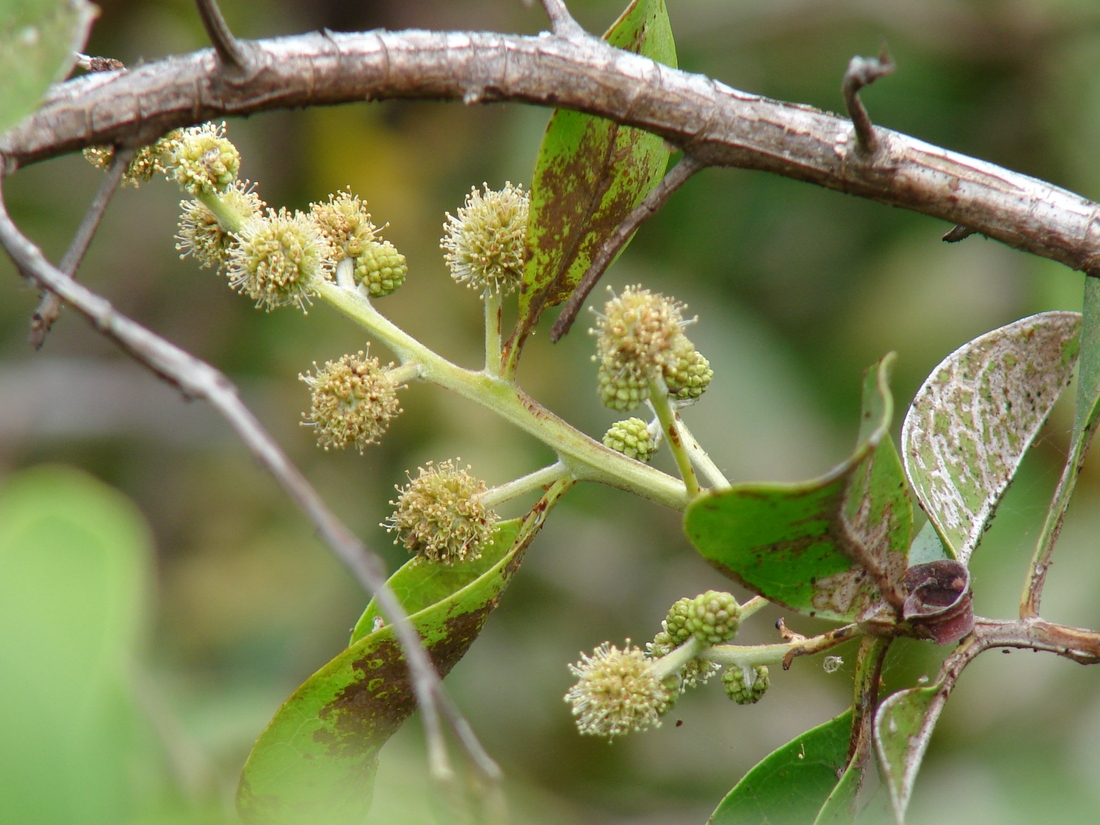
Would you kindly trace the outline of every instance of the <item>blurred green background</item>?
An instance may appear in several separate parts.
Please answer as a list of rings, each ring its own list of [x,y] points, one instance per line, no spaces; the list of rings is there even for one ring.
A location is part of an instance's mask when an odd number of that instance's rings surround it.
[[[0,770],[2,792],[51,798],[12,823],[231,823],[235,778],[254,739],[293,687],[340,650],[367,599],[221,421],[202,403],[187,403],[66,312],[38,355],[26,345],[27,321],[38,300],[5,260],[0,261],[0,527],[0,557],[14,573],[0,585],[0,719],[0,765],[55,779],[39,787]],[[795,480],[820,474],[845,455],[855,438],[861,370],[889,350],[900,352],[894,391],[903,406],[938,360],[974,335],[1038,310],[1080,308],[1081,274],[976,237],[948,247],[942,222],[759,173],[711,169],[694,178],[638,237],[606,279],[615,286],[638,282],[685,300],[701,316],[691,335],[717,372],[711,389],[686,419],[731,479]],[[565,665],[601,642],[650,639],[672,600],[730,584],[700,560],[679,533],[678,515],[612,490],[582,486],[552,516],[503,602],[447,684],[507,776],[513,807],[524,822],[654,825],[703,822],[735,780],[771,749],[847,706],[851,664],[829,676],[812,660],[779,674],[759,706],[736,707],[715,683],[684,697],[661,729],[612,743],[577,735],[562,697],[571,680]],[[847,59],[888,43],[899,71],[863,93],[874,122],[1100,198],[1100,5],[1082,0],[863,2],[856,0],[667,0],[682,66],[751,92],[836,110]],[[297,373],[366,344],[361,332],[326,307],[263,314],[173,249],[179,192],[158,180],[117,196],[79,275],[119,309],[230,374],[256,413],[340,515],[395,567],[404,559],[379,524],[395,485],[420,463],[459,456],[492,485],[550,461],[549,451],[474,406],[427,385],[403,392],[404,414],[368,455],[323,453],[298,423],[308,397]],[[410,263],[408,284],[379,309],[459,364],[481,363],[481,309],[474,295],[450,283],[437,245],[444,217],[473,185],[528,182],[548,109],[388,102],[256,116],[227,124],[249,177],[269,204],[300,208],[350,184]],[[1100,672],[1042,654],[985,655],[964,675],[933,742],[914,797],[912,823],[1093,823],[1100,800]],[[545,26],[542,12],[514,0],[369,2],[225,0],[225,14],[238,35],[261,38],[319,29],[460,28],[533,34]],[[973,562],[976,606],[983,616],[1014,616],[1023,572],[1066,448],[1071,410],[1059,406]],[[1082,478],[1045,593],[1049,619],[1100,628],[1100,461],[1092,460]],[[5,183],[19,225],[57,261],[101,177],[78,156],[27,168]],[[107,0],[87,51],[134,63],[206,45],[191,2]],[[521,382],[552,409],[597,438],[615,418],[597,402],[584,320],[561,345],[536,335],[521,367]],[[127,546],[104,550],[88,527],[92,573],[74,563],[47,570],[15,552],[16,513],[49,513],[56,529],[82,507],[126,524]],[[383,750],[373,823],[428,822],[421,735],[415,719]],[[934,674],[941,651],[916,643],[898,645],[885,674],[891,688]],[[102,666],[114,673],[82,716],[46,687],[65,677],[85,687]],[[622,10],[617,2],[571,2],[586,28],[602,32]],[[741,631],[745,642],[774,640],[771,609]],[[46,663],[32,680],[14,666],[37,651]],[[148,522],[149,536],[133,512],[92,477],[126,494]],[[113,638],[98,665],[73,654]],[[85,472],[22,473],[40,464],[67,465]],[[98,630],[94,620],[120,601],[128,606]],[[806,634],[826,627],[795,617],[788,623]]]

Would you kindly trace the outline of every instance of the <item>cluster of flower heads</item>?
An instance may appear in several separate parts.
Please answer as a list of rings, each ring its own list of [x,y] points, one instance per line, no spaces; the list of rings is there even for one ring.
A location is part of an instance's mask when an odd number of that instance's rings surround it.
[[[697,655],[708,647],[728,643],[736,635],[741,619],[741,607],[730,593],[708,591],[696,597],[680,599],[672,607],[662,624],[662,629],[643,651],[628,641],[622,650],[606,642],[568,667],[577,680],[564,697],[571,706],[580,733],[611,737],[660,726],[660,717],[671,709],[679,695],[704,682],[721,669],[719,665],[701,658]],[[727,695],[741,705],[758,702],[769,685],[768,667],[733,664],[721,678]],[[680,649],[690,641],[697,647]]]
[[[706,359],[695,348],[684,332],[683,304],[637,286],[629,286],[619,295],[613,295],[597,318],[595,328],[589,331],[597,337],[597,353],[593,358],[599,365],[599,394],[603,404],[613,409],[628,412],[649,398],[652,385],[662,382],[673,399],[686,402],[697,398],[706,390],[713,374]]]
[[[458,469],[450,459],[438,464],[430,462],[402,488],[398,487],[398,499],[389,503],[397,508],[383,526],[397,534],[395,542],[403,544],[408,551],[423,560],[448,564],[479,558],[483,547],[490,543],[497,520],[497,514],[483,504],[482,497],[486,491],[486,485],[465,470]]]

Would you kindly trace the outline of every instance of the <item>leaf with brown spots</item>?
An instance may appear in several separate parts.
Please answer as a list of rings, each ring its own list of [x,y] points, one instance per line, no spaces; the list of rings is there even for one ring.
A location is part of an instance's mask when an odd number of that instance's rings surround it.
[[[694,545],[713,566],[755,592],[798,612],[842,621],[893,620],[901,615],[904,597],[900,585],[906,570],[912,523],[912,510],[898,456],[888,434],[894,404],[887,384],[895,355],[890,354],[867,370],[864,381],[863,415],[857,448],[848,460],[820,479],[797,484],[741,484],[701,495],[690,504],[685,515],[685,532]]]
[[[512,341],[520,346],[544,310],[565,300],[577,285],[602,244],[662,178],[670,155],[662,138],[591,115],[568,110],[554,110],[539,152],[532,183],[528,236],[528,259],[519,298],[520,316]],[[675,48],[664,0],[634,0],[603,38],[612,45],[673,67],[677,66]]]
[[[287,825],[322,821],[329,825],[363,822],[369,809],[379,750],[417,706],[403,653],[389,625],[375,626],[376,611],[369,605],[348,648],[310,677],[283,705],[255,744],[242,773],[237,796],[238,809],[246,825]],[[392,589],[408,613],[439,673],[445,676],[466,652],[505,589],[546,512],[538,509],[527,518],[499,523],[492,542],[479,559],[447,567],[411,561],[391,576]]]

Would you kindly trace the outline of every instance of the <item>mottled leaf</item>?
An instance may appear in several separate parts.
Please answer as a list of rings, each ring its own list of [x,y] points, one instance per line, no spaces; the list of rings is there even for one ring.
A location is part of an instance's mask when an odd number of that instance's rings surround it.
[[[853,713],[850,709],[839,716],[798,736],[772,753],[750,770],[723,800],[708,821],[708,825],[809,825],[838,784],[838,777],[846,764]]]
[[[0,134],[37,108],[50,84],[64,79],[74,64],[77,52],[82,50],[97,11],[95,6],[85,0],[0,0],[0,125]]]
[[[59,466],[25,471],[8,479],[0,494],[0,722],[0,821],[7,823],[78,823],[109,825],[131,821],[134,802],[132,790],[140,715],[133,699],[132,673],[144,623],[149,569],[153,554],[150,533],[135,506],[121,494],[84,473]]]
[[[915,780],[934,728],[949,693],[940,684],[929,687],[904,690],[892,695],[881,703],[875,719],[875,742],[883,775],[889,790],[895,815],[899,823],[903,822]]]
[[[850,459],[822,478],[798,484],[742,484],[704,494],[690,504],[685,515],[685,533],[710,564],[757,593],[797,611],[843,621],[866,620],[882,612],[888,602],[900,613],[902,598],[898,585],[905,571],[913,517],[901,465],[888,433],[893,405],[888,383],[894,357],[891,353],[865,373],[862,423],[857,447]]]
[[[582,277],[601,245],[663,176],[670,155],[662,138],[599,117],[568,110],[557,110],[552,114],[538,156],[532,182],[528,237],[528,260],[519,299],[520,311],[517,336],[521,341],[537,322],[543,310],[566,299]],[[603,37],[613,46],[648,57],[666,65],[676,67],[675,47],[664,0],[634,0]]]
[[[242,773],[237,798],[238,810],[247,825],[288,825],[319,820],[331,825],[362,823],[369,808],[378,751],[416,707],[403,653],[389,625],[374,629],[374,609],[369,607],[357,628],[351,645],[307,680],[283,705],[255,744]],[[441,566],[410,562],[392,576],[395,593],[410,616],[440,674],[444,676],[465,653],[503,592],[541,520],[540,516],[520,533],[523,522],[515,520],[498,524],[491,547],[485,548],[480,559],[457,564],[443,571]]]
[[[983,335],[955,351],[938,366],[920,388],[905,419],[902,436],[902,451],[907,475],[921,505],[940,534],[950,554],[966,565],[1023,457],[1070,377],[1078,350],[1079,313],[1049,312],[1028,317]]]

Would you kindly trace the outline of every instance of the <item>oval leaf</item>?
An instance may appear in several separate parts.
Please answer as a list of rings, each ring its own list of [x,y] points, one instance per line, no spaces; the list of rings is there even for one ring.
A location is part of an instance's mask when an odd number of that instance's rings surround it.
[[[37,108],[50,84],[64,79],[75,63],[76,53],[82,50],[97,12],[95,6],[85,0],[0,0],[0,96],[0,134]]]
[[[374,614],[369,606],[348,648],[309,678],[283,705],[257,741],[242,772],[237,797],[238,811],[248,825],[279,825],[323,820],[328,825],[363,822],[368,811],[379,749],[416,708],[404,655],[390,625],[374,629]],[[446,567],[409,562],[393,575],[393,589],[407,611],[439,673],[444,676],[468,650],[510,579],[541,522],[541,513],[526,520],[514,520],[498,524],[493,541],[477,560]]]
[[[940,684],[929,687],[904,690],[892,695],[881,703],[875,719],[875,743],[897,821],[903,822],[917,773],[936,723],[949,694]]]
[[[905,487],[901,465],[888,433],[893,404],[888,385],[893,353],[868,369],[864,381],[863,416],[858,446],[850,459],[822,478],[799,484],[743,484],[701,495],[689,505],[685,515],[685,533],[701,554],[715,567],[760,595],[800,612],[843,621],[863,621],[880,614],[889,605],[900,615],[903,597],[898,586],[906,570],[912,523],[912,508]]]
[[[750,770],[723,800],[708,821],[708,825],[759,825],[763,823],[793,824],[814,822],[814,817],[838,784],[838,779],[847,762],[853,712],[849,709],[839,716],[798,736],[772,753]]]
[[[965,344],[941,362],[918,391],[903,425],[902,448],[905,470],[919,502],[935,526],[948,549],[962,564],[967,564],[1024,455],[1069,379],[1077,356],[1080,314],[1069,312],[1051,312],[1034,315],[995,330]]]
[[[536,324],[543,310],[568,298],[604,242],[661,179],[670,156],[663,138],[592,115],[568,110],[555,110],[547,127],[533,174],[528,231],[528,259],[519,298],[520,314],[516,338],[521,341]],[[675,47],[664,0],[634,0],[603,38],[612,45],[673,67],[677,65]]]

